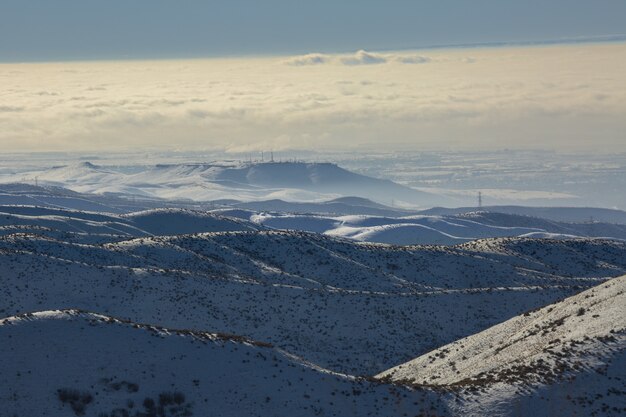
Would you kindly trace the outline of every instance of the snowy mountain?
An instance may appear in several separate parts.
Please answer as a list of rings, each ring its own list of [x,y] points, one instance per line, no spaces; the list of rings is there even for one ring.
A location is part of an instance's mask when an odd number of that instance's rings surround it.
[[[561,222],[576,223],[589,223],[598,222],[620,224],[626,224],[626,212],[622,210],[593,207],[540,207],[518,206],[488,206],[480,208],[472,207],[448,208],[436,207],[421,211],[417,214],[428,215],[456,215],[480,211],[484,212],[510,214],[522,216],[532,217]]]
[[[125,213],[164,207],[198,209],[206,207],[201,204],[179,200],[167,200],[132,194],[128,195],[120,194],[113,195],[109,194],[80,193],[63,187],[51,185],[35,185],[24,183],[8,183],[0,185],[0,205],[22,205],[74,210],[115,213]]]
[[[143,231],[147,232],[152,235],[175,235],[195,233],[237,231],[249,231],[258,230],[262,228],[255,224],[230,217],[221,216],[217,214],[191,210],[177,209],[157,209],[133,213],[121,216]]]
[[[264,227],[240,219],[204,212],[182,209],[155,209],[121,215],[29,206],[0,206],[0,235],[9,235],[15,233],[29,233],[67,241],[89,243],[103,243],[143,236],[162,235],[176,235],[195,232],[246,231],[262,229]]]
[[[481,238],[498,237],[508,237],[563,238],[567,239],[588,237],[626,239],[626,225],[603,223],[565,223],[518,215],[487,212],[473,212],[456,215],[439,216],[435,215],[425,215],[397,217],[371,216],[364,215],[338,216],[262,212],[260,213],[238,213],[242,218],[246,218],[258,224],[277,229],[308,231],[349,238],[361,241],[401,245],[428,244],[453,245]]]
[[[408,390],[327,371],[272,346],[233,335],[167,329],[158,326],[137,324],[101,315],[73,310],[31,313],[0,320],[0,337],[3,342],[3,353],[0,357],[0,401],[3,415],[23,417],[30,416],[157,416],[172,417],[217,415],[224,416],[267,416],[271,415],[326,416],[359,416],[374,412],[378,415],[399,414],[410,411],[413,416],[427,410],[445,414],[445,407],[436,394],[427,390]]]
[[[195,202],[187,200],[168,200],[142,195],[79,193],[62,187],[49,185],[35,185],[23,183],[0,184],[0,205],[24,205],[66,209],[116,213],[127,213],[155,208],[171,207],[169,208],[214,209],[219,206],[225,210],[240,209],[259,212],[264,211],[295,213],[309,213],[340,215],[370,215],[394,217],[409,215],[415,213],[403,209],[389,207],[361,197],[340,197],[326,201],[312,202],[286,201],[278,199],[253,201],[241,201],[233,199],[225,199],[202,202]]]
[[[464,401],[454,407],[462,415],[526,415],[549,416],[557,409],[560,415],[587,415],[618,416],[626,412],[624,400],[626,359],[626,275],[610,281],[559,302],[534,311],[530,311],[470,337],[464,338],[379,374],[377,378],[405,384],[446,387],[457,391]]]
[[[164,164],[152,166],[136,167],[130,172],[112,167],[104,167],[85,162],[3,177],[1,182],[21,182],[24,178],[44,184],[65,187],[77,192],[165,199],[192,200],[197,202],[224,199],[234,199],[244,201],[275,199],[310,202],[330,199],[343,196],[355,196],[385,203],[395,201],[414,206],[427,207],[450,204],[455,200],[435,194],[420,191],[389,181],[357,174],[330,163],[279,162],[251,163],[226,161],[210,163],[188,164]]]
[[[324,203],[286,203],[294,208],[316,208],[341,211],[375,210],[388,212],[391,216],[314,214],[256,211],[241,208],[243,203],[217,209],[212,208],[209,213],[200,209],[204,205],[191,205],[194,209],[181,208],[155,209],[128,212],[130,206],[118,205],[120,198],[79,194],[61,189],[53,189],[15,184],[7,186],[5,197],[12,196],[12,202],[32,202],[38,206],[12,205],[0,206],[0,213],[5,213],[5,219],[0,219],[1,235],[19,230],[26,231],[28,224],[49,227],[68,232],[82,233],[83,237],[95,238],[97,234],[116,234],[129,237],[138,237],[146,235],[166,235],[203,232],[249,230],[264,228],[307,231],[348,238],[359,241],[402,245],[421,244],[453,245],[481,238],[500,237],[523,237],[565,239],[592,237],[610,239],[626,239],[626,225],[596,222],[592,223],[564,223],[533,217],[491,212],[472,212],[456,215],[407,215],[401,211],[387,210],[373,202],[356,198],[350,198]],[[99,212],[65,209],[64,206],[72,206],[97,208]],[[85,224],[72,223],[75,218],[93,221]],[[157,199],[142,205],[159,205]],[[66,196],[61,203],[58,196],[64,191]],[[95,226],[98,222],[102,230],[96,231]],[[216,206],[204,204],[207,208]],[[177,202],[169,202],[178,207]],[[279,207],[283,202],[275,202]],[[118,214],[121,210],[127,214]],[[262,205],[269,202],[258,202]]]
[[[332,370],[357,374],[372,374],[427,351],[482,330],[529,309],[539,307],[626,272],[626,243],[617,241],[586,240],[485,239],[453,247],[431,246],[401,247],[365,244],[305,232],[252,230],[259,227],[243,221],[185,212],[158,211],[131,216],[111,216],[80,213],[69,219],[45,211],[33,216],[11,214],[0,217],[6,220],[4,236],[0,238],[0,273],[4,283],[0,314],[5,317],[31,311],[78,308],[144,323],[238,334],[275,345]],[[173,236],[154,236],[162,224],[169,234],[177,224],[185,232],[191,220],[212,232]],[[129,222],[118,224],[118,218]]]
[[[499,208],[490,208],[486,211],[461,210],[458,214],[439,214],[419,215],[396,208],[388,207],[360,197],[343,197],[323,202],[287,202],[279,199],[244,202],[230,199],[199,203],[179,200],[167,200],[126,195],[103,195],[79,193],[55,186],[37,186],[25,184],[0,184],[0,201],[8,205],[25,205],[77,211],[89,210],[110,215],[150,210],[157,207],[192,209],[198,213],[208,210],[221,217],[230,217],[281,230],[301,230],[349,238],[359,241],[406,245],[413,244],[435,244],[452,245],[480,238],[517,236],[538,238],[567,239],[583,237],[626,239],[626,225],[599,221],[568,222],[545,219],[534,216],[498,212]],[[214,231],[210,228],[195,229],[196,222],[191,222],[186,229],[174,228],[172,234]],[[608,210],[571,208],[572,213],[597,213],[600,218]],[[123,216],[112,220],[119,223],[125,223],[129,220]],[[612,220],[620,211],[608,211]],[[168,234],[163,225],[161,230],[153,234]],[[517,208],[532,213],[535,208]],[[570,208],[563,208],[564,213]]]
[[[225,181],[233,183],[251,185],[267,188],[281,188],[300,189],[330,194],[337,194],[347,196],[358,196],[367,198],[377,201],[386,202],[396,199],[410,204],[423,206],[430,205],[440,197],[435,195],[411,189],[388,180],[383,180],[365,176],[348,171],[334,164],[326,163],[291,163],[271,163],[253,164],[224,169],[215,173],[211,179],[216,182]]]
[[[123,214],[13,205],[0,207],[0,318],[0,336],[4,347],[0,360],[0,383],[0,402],[9,416],[50,415],[144,416],[229,415],[420,415],[424,416],[507,415],[513,403],[531,407],[536,397],[562,395],[546,379],[503,380],[476,391],[476,385],[416,386],[417,381],[375,379],[371,377],[395,365],[480,333],[509,319],[537,318],[538,324],[559,321],[548,313],[526,313],[606,282],[620,285],[594,288],[599,298],[573,298],[585,311],[554,331],[554,337],[536,344],[540,356],[564,340],[559,356],[575,345],[581,362],[601,365],[614,352],[613,336],[598,336],[623,318],[623,280],[606,280],[626,273],[626,241],[612,239],[565,238],[564,233],[583,226],[526,217],[483,212],[449,216],[334,216],[251,212],[236,207],[211,212],[178,208],[147,210]],[[558,232],[559,239],[510,237],[466,239],[454,246],[399,246],[359,242],[350,233],[331,237],[327,230],[346,230],[347,225],[363,231],[409,226],[451,235],[465,229],[475,234]],[[580,378],[601,388],[590,389],[580,383],[571,389],[595,407],[621,407],[610,398],[599,402],[596,397],[624,391],[619,367],[609,368],[610,383],[589,371]],[[483,343],[471,348],[472,357],[499,359],[492,369],[470,360],[466,379],[483,383],[493,368],[500,375],[513,375],[516,368]],[[609,346],[580,344],[568,329],[577,329]],[[505,352],[512,357],[535,346],[522,341]],[[273,228],[286,228],[289,222],[327,234]],[[619,232],[621,225],[595,225],[597,230]],[[357,198],[341,204],[370,204]],[[433,368],[432,376],[444,375],[445,370]],[[509,334],[500,340],[516,340]]]
[[[249,210],[255,212],[265,212],[302,213],[306,214],[339,215],[367,215],[393,217],[399,217],[416,213],[411,211],[376,203],[370,200],[359,197],[341,197],[332,200],[319,202],[289,202],[279,199],[242,202],[235,200],[222,200],[212,201],[213,204],[227,206],[231,208]]]

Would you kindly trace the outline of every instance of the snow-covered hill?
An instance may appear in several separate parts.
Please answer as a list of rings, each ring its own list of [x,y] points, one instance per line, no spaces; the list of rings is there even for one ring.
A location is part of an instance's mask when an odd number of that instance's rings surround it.
[[[486,211],[462,211],[458,214],[434,215],[416,215],[401,209],[388,207],[359,197],[344,197],[324,202],[287,202],[279,199],[271,200],[243,202],[233,199],[199,203],[177,200],[166,200],[128,195],[102,195],[79,193],[55,186],[37,186],[25,184],[0,184],[0,203],[7,205],[34,206],[57,210],[54,215],[65,216],[61,210],[69,210],[74,213],[85,210],[108,214],[113,222],[127,223],[129,218],[138,216],[114,216],[118,214],[150,210],[156,207],[166,207],[196,210],[196,217],[203,211],[209,210],[214,214],[257,223],[270,228],[308,231],[349,238],[361,241],[406,245],[411,244],[439,244],[452,245],[479,238],[517,236],[540,238],[559,238],[592,237],[626,239],[626,225],[600,221],[562,222],[532,216],[497,212],[498,208],[491,208]],[[197,228],[197,219],[182,227],[186,219],[172,219],[159,221],[159,230],[150,232],[154,234],[177,234],[220,230],[208,227]],[[600,216],[608,210],[601,209],[584,209],[572,208],[573,213],[589,213],[597,211]],[[83,164],[81,170],[97,169],[88,164]],[[180,225],[166,229],[172,220]],[[609,211],[614,218],[619,211]],[[535,209],[517,207],[531,212]],[[239,230],[226,228],[221,230]]]
[[[235,218],[222,216],[211,213],[190,210],[174,209],[158,209],[132,213],[121,217],[130,221],[134,225],[142,230],[154,235],[173,235],[210,232],[239,231],[247,231],[258,230],[260,227],[252,223]]]
[[[3,415],[19,417],[40,416],[154,416],[173,417],[218,415],[223,416],[276,416],[280,415],[325,416],[402,415],[409,412],[413,415],[436,412],[439,416],[446,413],[445,406],[435,393],[427,390],[413,391],[330,372],[302,360],[270,345],[231,335],[168,329],[118,320],[107,316],[73,310],[38,312],[0,320],[0,338],[3,342],[0,358],[0,401]]]
[[[19,183],[10,183],[0,184],[0,205],[6,206],[11,205],[23,205],[62,209],[112,213],[126,213],[150,209],[169,207],[174,208],[182,208],[197,209],[206,208],[207,205],[200,204],[185,200],[167,200],[145,196],[140,194],[131,194],[109,193],[105,194],[81,193],[63,187],[52,185],[36,185]]]
[[[18,232],[27,232],[34,227],[38,229],[34,233],[47,234],[42,228],[53,229],[57,232],[48,231],[47,235],[59,238],[58,232],[65,232],[68,239],[84,238],[87,243],[103,242],[116,236],[131,237],[224,231],[242,231],[266,228],[307,231],[361,241],[401,245],[422,244],[453,245],[481,238],[517,236],[539,238],[566,239],[589,237],[626,240],[626,225],[603,223],[563,223],[525,216],[484,212],[475,212],[451,216],[414,216],[394,217],[363,215],[338,216],[315,214],[295,214],[276,212],[257,212],[235,208],[224,208],[207,211],[184,209],[153,209],[125,214],[71,210],[56,207],[11,205],[0,207],[0,235]]]
[[[396,217],[368,216],[364,215],[336,216],[305,214],[271,213],[248,213],[247,218],[256,223],[276,229],[301,230],[349,238],[362,241],[402,245],[419,244],[432,244],[453,245],[480,238],[521,236],[541,238],[564,238],[591,237],[610,238],[626,240],[626,225],[605,223],[565,223],[518,215],[487,212],[473,212],[449,216],[425,215]]]
[[[351,172],[331,163],[280,162],[252,163],[227,161],[209,163],[160,165],[141,167],[130,172],[85,162],[3,177],[2,182],[17,182],[25,179],[51,185],[66,187],[76,192],[136,196],[147,198],[176,199],[189,199],[197,202],[223,199],[254,200],[281,199],[291,201],[319,201],[342,196],[356,196],[386,203],[393,200],[414,206],[425,207],[450,204],[455,200],[435,194],[416,190],[390,181],[370,177]]]
[[[626,275],[610,281],[559,302],[534,311],[530,311],[470,337],[464,338],[379,374],[377,378],[404,384],[438,386],[456,390],[463,399],[456,407],[463,415],[523,415],[550,416],[557,410],[559,415],[584,415],[619,416],[626,412],[626,402],[624,398],[626,391]]]
[[[519,206],[488,206],[483,208],[471,207],[449,208],[436,207],[419,212],[419,214],[426,215],[457,215],[479,211],[494,213],[500,213],[539,218],[560,222],[579,223],[589,223],[598,222],[619,224],[626,225],[626,211],[621,210],[595,207],[541,207]]]
[[[158,235],[176,235],[190,233],[229,231],[242,231],[259,230],[261,226],[240,219],[204,212],[182,209],[157,209],[138,212],[127,215],[118,215],[112,214],[29,206],[0,206],[0,235],[7,235],[15,233],[30,233],[40,236],[45,236],[59,240],[87,243],[103,243],[136,237]]]
[[[192,212],[155,211],[126,217],[76,212],[71,220],[45,210],[36,215],[9,213],[4,234],[0,239],[0,275],[3,280],[0,315],[7,316],[29,311],[75,308],[171,327],[230,332],[273,344],[333,370],[358,374],[372,374],[427,351],[479,331],[529,309],[539,307],[603,281],[607,277],[626,273],[626,243],[617,241],[580,240],[486,239],[453,247],[429,246],[403,247],[365,244],[305,232],[253,230],[254,224]],[[208,228],[215,232],[174,236],[150,236],[159,232],[189,225],[179,219]],[[18,220],[26,222],[25,230],[10,225]],[[121,232],[112,235],[112,227]],[[115,223],[124,218],[128,223]]]
[[[224,200],[211,202],[217,205],[221,204],[231,208],[249,210],[255,212],[275,212],[332,215],[367,215],[393,217],[399,217],[414,214],[414,212],[396,207],[391,207],[360,197],[340,197],[329,201],[313,202],[290,202],[278,199],[253,201],[243,202],[235,200]]]
[[[615,352],[622,338],[625,278],[606,282],[608,278],[626,274],[626,240],[566,238],[566,232],[584,233],[587,226],[498,213],[467,213],[455,216],[333,216],[253,212],[235,208],[211,212],[182,209],[160,209],[121,214],[14,205],[0,207],[0,313],[0,325],[0,402],[9,416],[52,415],[120,416],[253,415],[350,415],[420,416],[510,415],[517,405],[535,413],[536,404],[585,404],[610,416],[625,408],[611,396],[623,394],[623,354]],[[472,354],[452,365],[440,355],[427,363],[434,380],[410,382],[429,386],[404,386],[406,378],[376,380],[355,375],[373,375],[455,341],[471,341],[484,331],[495,342],[467,342],[455,355],[465,348]],[[401,228],[415,228],[428,242],[445,233],[464,243],[452,246],[397,246],[354,241],[374,238],[347,233],[349,227],[374,236],[394,235]],[[538,239],[514,237],[469,239],[510,233],[559,237]],[[549,308],[526,313],[600,284],[604,284]],[[596,230],[618,234],[623,226],[594,224]],[[570,381],[551,379],[555,369],[577,378]],[[315,229],[326,234],[289,230],[275,230],[270,227]],[[344,230],[334,237],[327,230]],[[360,200],[345,203],[368,204]]]

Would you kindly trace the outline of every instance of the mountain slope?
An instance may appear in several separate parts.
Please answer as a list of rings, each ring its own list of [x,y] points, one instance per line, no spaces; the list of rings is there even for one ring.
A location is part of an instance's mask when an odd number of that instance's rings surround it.
[[[269,188],[291,188],[338,194],[346,196],[357,196],[385,202],[395,199],[422,206],[429,205],[446,199],[436,195],[411,189],[391,181],[373,178],[351,172],[331,163],[302,163],[296,162],[252,164],[225,169],[219,172],[212,178],[216,181],[230,181],[241,184],[246,184]]]
[[[529,309],[539,307],[603,281],[607,277],[626,273],[626,243],[606,241],[563,241],[520,239],[484,240],[456,247],[398,247],[368,245],[301,232],[255,231],[137,238],[102,244],[89,244],[27,234],[11,234],[0,238],[1,315],[7,316],[26,311],[78,308],[130,319],[136,322],[156,323],[170,327],[230,332],[271,343],[332,370],[357,374],[372,374],[427,351],[482,330]]]
[[[183,209],[156,209],[120,215],[43,207],[25,206],[0,206],[0,235],[15,233],[29,233],[77,242],[88,243],[99,243],[110,242],[128,238],[157,235],[174,235],[190,233],[229,231],[245,231],[260,230],[262,226],[239,219],[222,216],[217,214]]]
[[[523,236],[531,237],[564,238],[591,237],[621,239],[626,241],[626,225],[602,223],[570,223],[558,222],[537,218],[508,214],[485,212],[474,212],[451,216],[420,216],[389,217],[365,215],[335,216],[309,214],[263,213],[248,213],[247,218],[258,224],[277,229],[300,230],[322,233],[332,236],[340,236],[362,241],[402,245],[419,244],[430,244],[453,245],[481,238]]]
[[[3,181],[20,181],[22,177],[36,178],[43,183],[70,188],[77,192],[117,195],[140,196],[145,198],[188,199],[195,201],[209,201],[227,198],[247,201],[252,200],[283,199],[303,201],[316,201],[342,196],[355,196],[385,202],[396,200],[415,206],[426,207],[436,205],[450,204],[455,200],[435,194],[416,190],[388,180],[383,180],[354,173],[330,163],[277,162],[257,163],[247,163],[230,161],[208,163],[160,165],[145,167],[141,170],[130,173],[85,162],[7,177]]]
[[[110,317],[73,310],[34,313],[0,320],[0,338],[3,342],[3,353],[0,357],[0,401],[3,415],[20,417],[37,416],[155,416],[174,417],[218,415],[222,416],[315,415],[339,416],[386,415],[420,414],[423,410],[436,411],[440,415],[445,414],[445,407],[435,394],[427,391],[410,391],[329,372],[269,345],[230,335],[170,329],[121,321]]]
[[[389,207],[364,198],[356,197],[341,197],[332,200],[319,202],[290,202],[278,199],[242,202],[235,200],[214,201],[215,204],[223,204],[234,208],[238,208],[260,212],[272,211],[273,212],[296,213],[310,213],[340,215],[369,215],[395,217],[404,216],[412,213],[402,209]]]
[[[472,336],[462,339],[377,375],[380,379],[412,384],[451,387],[460,391],[467,397],[477,392],[484,411],[488,409],[491,415],[507,415],[506,407],[496,405],[502,401],[515,402],[529,415],[548,415],[541,405],[559,410],[564,415],[572,415],[583,410],[588,415],[619,415],[626,410],[623,396],[626,390],[626,275],[607,282],[557,303],[519,316]],[[528,385],[536,390],[523,391]]]
[[[419,214],[428,215],[457,215],[479,211],[495,213],[511,214],[521,216],[525,216],[550,220],[559,222],[582,223],[589,223],[591,220],[605,223],[626,224],[626,211],[621,210],[595,207],[541,207],[519,206],[485,206],[480,208],[476,207],[467,207],[451,208],[435,207],[431,209],[420,211]]]
[[[172,207],[196,209],[203,208],[202,205],[186,200],[165,200],[154,197],[148,197],[143,193],[117,194],[105,193],[100,194],[88,193],[80,193],[55,185],[46,184],[37,186],[25,183],[6,183],[0,185],[0,205],[6,206],[13,205],[23,205],[72,210],[113,213],[126,213],[155,208]]]
[[[131,223],[142,230],[154,235],[172,235],[196,233],[230,231],[249,231],[258,230],[260,226],[238,219],[221,216],[211,213],[190,210],[176,209],[158,209],[156,210],[150,210],[128,214],[121,217],[131,221]]]

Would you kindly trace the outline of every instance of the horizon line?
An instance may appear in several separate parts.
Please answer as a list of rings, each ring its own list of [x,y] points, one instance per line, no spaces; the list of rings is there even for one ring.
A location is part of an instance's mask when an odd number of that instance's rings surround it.
[[[503,41],[433,44],[428,45],[394,48],[361,48],[355,49],[374,52],[411,51],[447,49],[469,49],[519,47],[533,47],[588,44],[610,44],[626,42],[626,34],[612,34],[610,35],[603,35],[555,38],[539,40]],[[323,53],[331,55],[340,55],[354,52],[355,50],[346,50],[328,52],[310,51],[305,52],[254,54],[224,54],[220,55],[200,54],[194,54],[164,57],[158,56],[131,57],[125,56],[91,57],[56,59],[39,59],[5,60],[0,57],[0,64],[58,63],[71,62],[125,61],[158,61],[181,60],[224,59],[261,58],[284,57],[304,55],[312,53]]]

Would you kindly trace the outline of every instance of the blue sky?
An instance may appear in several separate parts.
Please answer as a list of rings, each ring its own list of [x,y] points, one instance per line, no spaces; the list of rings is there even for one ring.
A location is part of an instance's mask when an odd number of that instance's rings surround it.
[[[377,50],[412,48],[436,45],[553,40],[563,38],[626,34],[626,0],[389,0],[383,1],[361,0],[263,0],[230,0],[211,1],[189,0],[1,0],[0,5],[0,62],[97,59],[204,57],[353,51],[358,49]]]
[[[306,0],[0,0],[0,150],[121,150],[142,148],[244,151],[327,148],[340,149],[491,149],[523,147],[612,152],[626,150],[626,0]],[[498,48],[431,48],[427,46],[494,45]],[[541,48],[518,45],[532,42],[546,43]],[[597,42],[602,37],[619,42]]]

